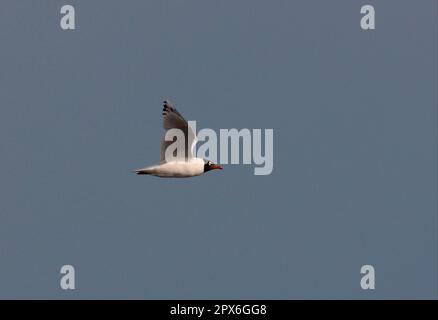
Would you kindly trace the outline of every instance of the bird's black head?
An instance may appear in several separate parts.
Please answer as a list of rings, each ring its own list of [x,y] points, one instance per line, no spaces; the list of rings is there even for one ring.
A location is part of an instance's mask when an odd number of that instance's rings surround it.
[[[204,167],[204,173],[212,170],[218,169],[222,170],[223,169],[222,166],[218,165],[219,164],[215,164],[209,160],[205,162]]]

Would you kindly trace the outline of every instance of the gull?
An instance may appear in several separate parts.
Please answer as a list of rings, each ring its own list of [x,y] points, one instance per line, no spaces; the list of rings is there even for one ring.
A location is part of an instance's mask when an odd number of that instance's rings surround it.
[[[158,165],[151,166],[133,171],[139,175],[150,175],[159,177],[176,178],[184,178],[198,176],[215,169],[223,169],[220,165],[216,164],[211,161],[194,157],[195,146],[197,142],[196,136],[192,129],[184,118],[169,101],[163,101],[163,127],[167,132],[172,129],[179,129],[184,133],[185,141],[185,153],[184,158],[174,158],[167,162],[165,157],[166,149],[175,141],[167,141],[163,138],[167,135],[165,134],[161,141],[160,162]]]

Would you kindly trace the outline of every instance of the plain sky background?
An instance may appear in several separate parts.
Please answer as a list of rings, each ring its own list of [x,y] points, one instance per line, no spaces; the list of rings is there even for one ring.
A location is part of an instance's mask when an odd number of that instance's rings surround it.
[[[188,298],[437,298],[437,1],[253,1],[39,1],[9,0],[0,2],[0,298]],[[130,170],[158,162],[161,134],[161,101],[169,98],[188,120],[197,120],[198,128],[274,128],[274,170],[271,176],[254,176],[252,165],[227,165],[223,171],[191,179],[162,179],[131,174]],[[63,4],[75,5],[77,30],[61,31],[59,10]],[[360,7],[365,4],[376,5],[376,31],[360,30]],[[360,267],[368,263],[376,268],[376,291],[363,291],[360,287]],[[71,263],[76,269],[76,291],[60,290],[60,267]]]

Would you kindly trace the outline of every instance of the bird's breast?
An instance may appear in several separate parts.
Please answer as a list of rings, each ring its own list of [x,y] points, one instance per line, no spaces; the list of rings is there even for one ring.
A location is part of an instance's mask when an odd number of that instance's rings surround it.
[[[204,170],[204,166],[203,161],[195,161],[182,161],[170,162],[159,165],[156,169],[155,172],[156,175],[162,177],[189,177],[196,176],[202,174]]]

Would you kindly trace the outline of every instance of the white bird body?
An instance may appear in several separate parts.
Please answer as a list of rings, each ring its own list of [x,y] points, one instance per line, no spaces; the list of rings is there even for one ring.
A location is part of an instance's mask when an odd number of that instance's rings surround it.
[[[178,178],[191,177],[198,176],[204,173],[204,167],[205,163],[203,159],[197,158],[193,158],[186,161],[178,161],[166,162],[159,165],[152,166],[137,170],[137,174],[147,174],[156,176],[161,177],[174,177]]]
[[[222,169],[222,167],[209,161],[199,158],[194,157],[194,152],[197,139],[195,134],[181,114],[167,101],[164,101],[163,112],[163,126],[165,130],[178,129],[184,133],[185,141],[185,153],[184,158],[172,159],[168,162],[165,156],[167,147],[173,143],[173,141],[167,141],[163,139],[161,143],[160,164],[139,169],[134,171],[140,175],[151,175],[161,177],[169,177],[181,178],[198,176],[211,170]]]

